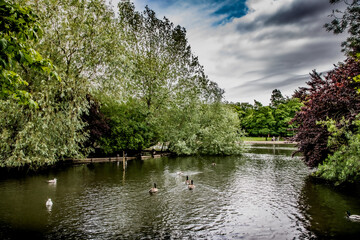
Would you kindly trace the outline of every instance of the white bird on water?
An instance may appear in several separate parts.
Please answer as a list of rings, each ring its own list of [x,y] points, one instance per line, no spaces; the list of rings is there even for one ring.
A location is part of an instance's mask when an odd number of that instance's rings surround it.
[[[346,211],[346,216],[349,220],[356,221],[360,221],[360,215],[350,215],[352,214],[348,211]]]
[[[52,200],[49,198],[46,203],[47,208],[48,207],[51,207],[53,204]]]
[[[56,184],[57,183],[57,179],[56,178],[46,181],[49,183]]]

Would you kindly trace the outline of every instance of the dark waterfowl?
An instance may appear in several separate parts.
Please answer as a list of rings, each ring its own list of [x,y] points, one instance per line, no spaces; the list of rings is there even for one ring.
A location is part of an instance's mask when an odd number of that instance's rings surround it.
[[[187,175],[186,178],[185,184],[189,185],[190,183],[189,177]]]
[[[149,193],[153,194],[151,193],[157,193],[158,191],[157,186],[156,188],[156,183],[154,183],[154,187],[152,187],[149,191]]]
[[[193,180],[191,180],[191,182],[188,186],[189,191],[190,190],[192,190],[196,187],[195,186],[193,182]]]

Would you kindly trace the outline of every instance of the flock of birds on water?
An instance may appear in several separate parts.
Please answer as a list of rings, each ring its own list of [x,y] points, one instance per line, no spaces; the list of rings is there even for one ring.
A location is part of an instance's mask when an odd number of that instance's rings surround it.
[[[189,180],[189,178],[190,177],[186,176],[185,184],[188,185],[188,189],[191,190],[193,190],[195,187],[194,182],[193,180]],[[154,194],[158,192],[158,189],[155,182],[154,185],[151,189],[150,187],[149,193],[151,194]],[[183,173],[181,172],[177,172],[177,175],[183,175]]]
[[[354,221],[360,222],[360,215],[350,215],[352,214],[348,211],[346,211],[346,216],[349,220]],[[185,184],[187,185],[189,190],[193,190],[195,187],[194,182],[193,180],[189,180],[189,178],[190,177],[186,176]],[[154,194],[158,192],[158,189],[155,182],[154,185],[149,191],[150,194]],[[50,197],[46,202],[46,207],[50,210],[53,204],[53,203]],[[57,178],[53,178],[55,179],[47,180],[47,183],[52,184],[56,184],[57,182]],[[183,175],[183,172],[177,172],[177,175]],[[212,163],[212,166],[215,166],[216,164],[217,163]]]

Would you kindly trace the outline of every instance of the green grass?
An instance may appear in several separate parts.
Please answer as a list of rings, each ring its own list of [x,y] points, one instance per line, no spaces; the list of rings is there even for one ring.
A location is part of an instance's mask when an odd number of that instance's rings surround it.
[[[244,141],[266,141],[266,138],[264,137],[242,137],[241,139]],[[271,141],[272,136],[271,138],[270,136],[267,140],[267,141]],[[281,138],[280,137],[280,141],[282,141],[285,139]]]
[[[266,138],[264,137],[242,137],[241,139],[244,141],[266,141]],[[268,140],[271,140],[271,138],[268,138]]]

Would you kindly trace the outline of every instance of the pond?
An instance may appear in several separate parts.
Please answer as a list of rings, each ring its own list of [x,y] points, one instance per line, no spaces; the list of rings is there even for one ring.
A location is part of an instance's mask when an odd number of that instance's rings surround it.
[[[334,239],[355,238],[360,236],[360,223],[349,221],[345,216],[346,209],[355,214],[360,214],[360,190],[335,189],[328,185],[313,182],[308,177],[310,171],[298,157],[290,157],[294,149],[291,145],[253,145],[248,147],[243,155],[235,157],[191,157],[167,158],[129,161],[125,173],[122,168],[122,164],[112,163],[102,163],[72,166],[42,174],[14,179],[0,179],[0,239],[22,239],[30,236],[39,239]],[[195,189],[189,191],[185,183],[186,175],[194,181]],[[159,191],[151,196],[148,191],[155,182]],[[52,198],[53,207],[46,207],[47,198]],[[50,184],[45,181],[57,177],[57,184]]]

